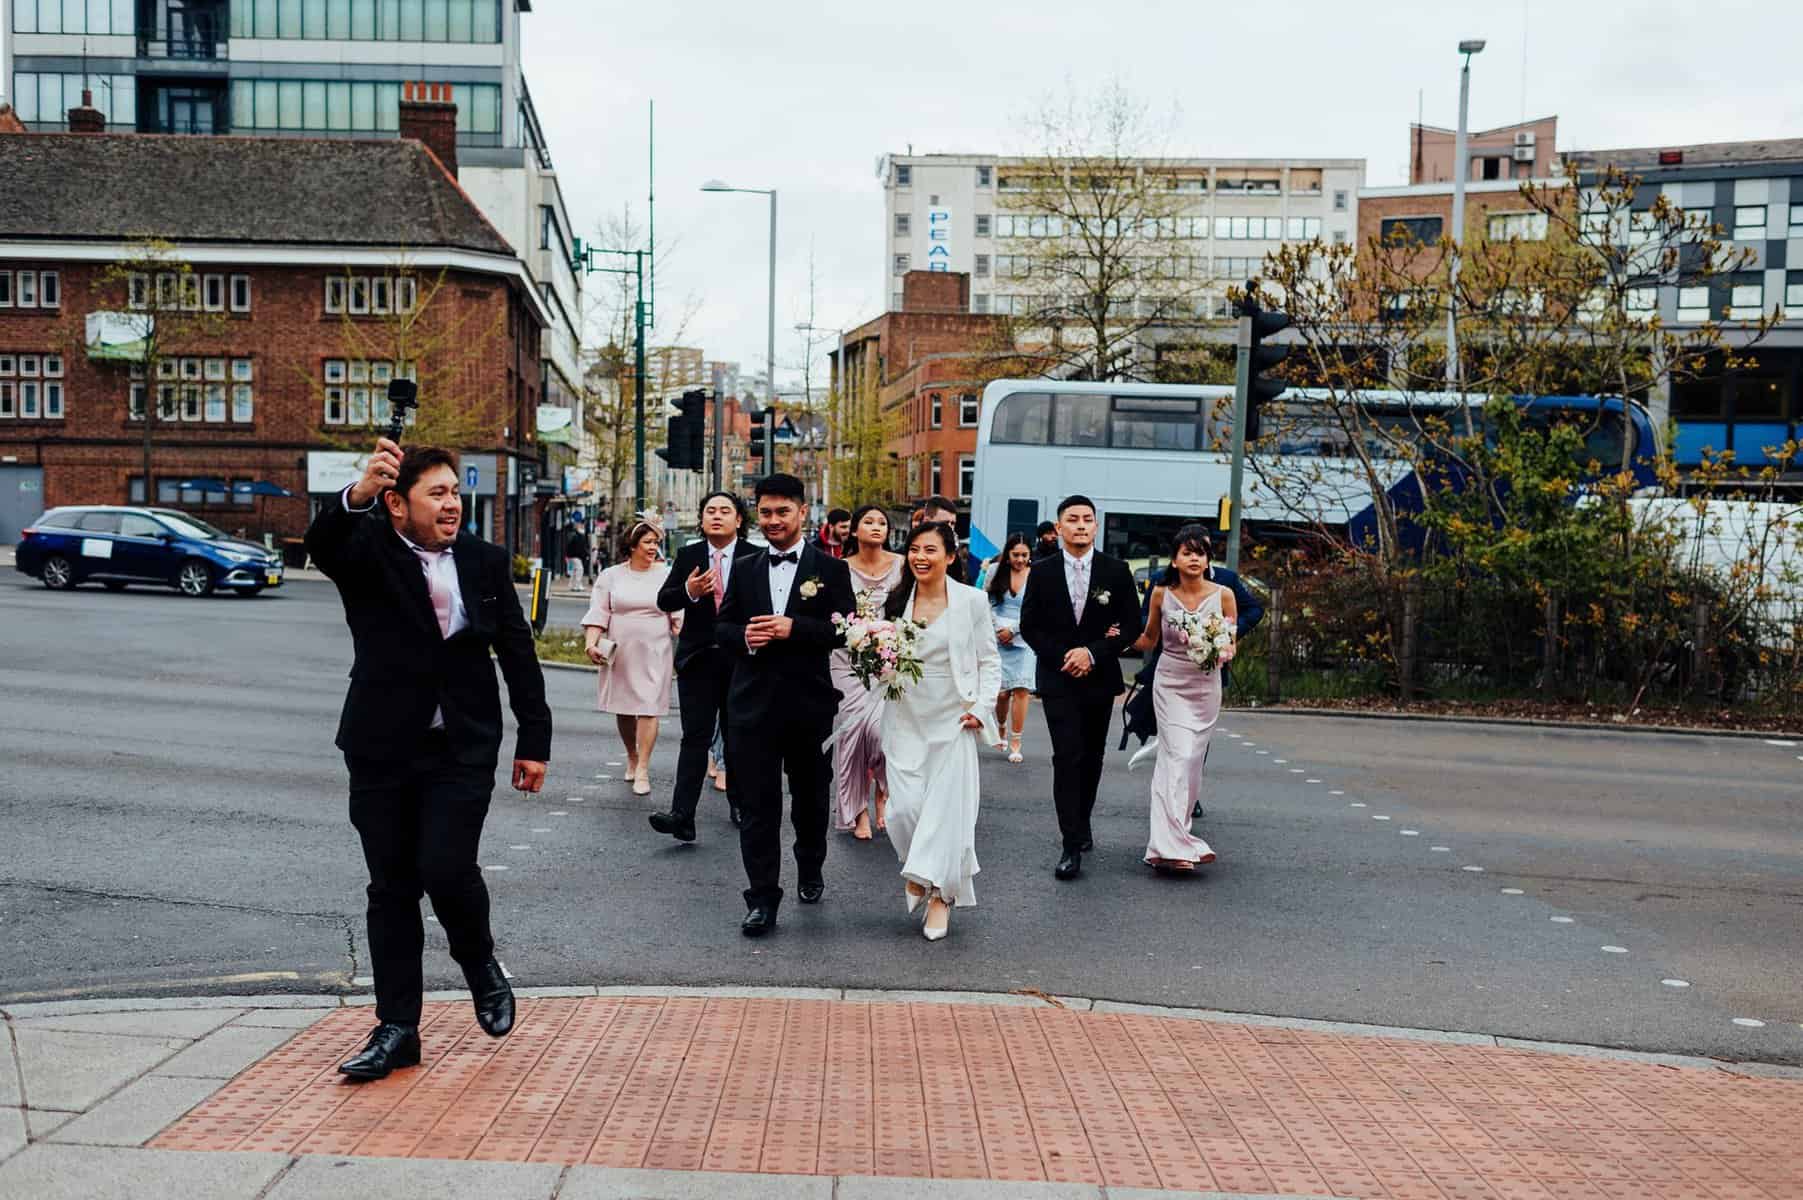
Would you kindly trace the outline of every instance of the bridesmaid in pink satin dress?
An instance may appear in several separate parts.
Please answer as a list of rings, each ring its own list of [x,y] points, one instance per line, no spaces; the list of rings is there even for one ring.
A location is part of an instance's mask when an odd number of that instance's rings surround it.
[[[1159,741],[1151,783],[1150,834],[1144,861],[1161,872],[1186,872],[1217,857],[1207,842],[1191,833],[1192,815],[1200,795],[1208,743],[1218,719],[1222,695],[1220,667],[1204,671],[1189,659],[1183,622],[1191,616],[1222,615],[1229,630],[1236,628],[1237,608],[1232,590],[1206,580],[1212,549],[1205,527],[1190,524],[1179,531],[1166,580],[1151,593],[1147,628],[1134,645],[1143,652],[1163,643],[1152,686]],[[1231,645],[1221,655],[1223,665],[1233,657]]]
[[[887,796],[881,740],[884,701],[879,691],[867,690],[852,673],[847,653],[841,649],[833,651],[830,662],[834,685],[841,695],[834,740],[834,824],[839,831],[851,830],[860,841],[872,838],[874,797],[874,829],[885,829],[884,812]],[[855,511],[845,560],[861,605],[868,604],[878,609],[902,577],[903,558],[886,550],[890,525],[882,508],[867,504]]]

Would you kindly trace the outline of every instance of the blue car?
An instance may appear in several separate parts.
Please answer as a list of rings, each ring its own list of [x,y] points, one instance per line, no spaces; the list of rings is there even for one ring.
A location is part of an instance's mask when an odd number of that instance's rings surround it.
[[[49,510],[24,530],[16,555],[16,570],[39,579],[48,588],[62,591],[93,580],[116,592],[132,584],[152,584],[171,587],[188,596],[201,597],[219,590],[250,596],[283,583],[283,563],[279,554],[255,543],[236,539],[201,520],[178,511],[156,508],[101,506],[68,506]]]

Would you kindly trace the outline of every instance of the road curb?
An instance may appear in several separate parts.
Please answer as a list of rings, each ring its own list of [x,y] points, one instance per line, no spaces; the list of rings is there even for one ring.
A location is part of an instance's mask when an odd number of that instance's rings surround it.
[[[1531,1040],[1491,1034],[1121,1002],[1105,999],[1020,993],[840,988],[787,988],[752,986],[660,986],[563,985],[515,988],[520,998],[643,996],[653,998],[746,998],[859,1003],[930,1003],[1053,1008],[1107,1015],[1159,1017],[1365,1037],[1378,1037],[1441,1044],[1484,1045],[1508,1049],[1707,1070],[1729,1070],[1760,1077],[1803,1080],[1803,1067],[1752,1060],[1732,1060],[1595,1045]],[[0,1005],[0,1017],[8,1021],[37,1017],[210,1008],[277,1009],[317,1009],[324,1013],[341,1008],[373,1006],[374,994],[284,993],[160,998],[96,998]],[[457,1000],[465,997],[462,991],[429,992],[427,1000]]]
[[[1443,724],[1521,727],[1642,734],[1665,734],[1687,737],[1714,737],[1752,739],[1803,739],[1803,731],[1717,729],[1691,726],[1666,726],[1626,723],[1560,721],[1552,719],[1467,716],[1408,712],[1399,710],[1359,710],[1325,709],[1283,706],[1226,707],[1224,711],[1240,716],[1276,715],[1281,716],[1341,718],[1356,720],[1384,720]]]

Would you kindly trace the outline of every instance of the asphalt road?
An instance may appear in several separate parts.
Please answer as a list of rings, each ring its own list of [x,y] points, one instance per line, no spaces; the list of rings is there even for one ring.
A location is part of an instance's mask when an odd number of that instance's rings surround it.
[[[1146,774],[1110,768],[1082,881],[1059,885],[1045,732],[1034,714],[1022,768],[985,753],[979,908],[957,912],[949,940],[929,945],[903,916],[895,859],[887,845],[834,836],[823,906],[786,905],[778,936],[754,943],[739,937],[741,872],[722,800],[704,799],[701,843],[686,849],[647,830],[644,817],[670,781],[675,719],[653,762],[657,797],[636,799],[619,779],[621,752],[586,673],[553,671],[547,681],[559,723],[549,790],[531,799],[498,789],[483,842],[503,960],[521,982],[1011,989],[1803,1063],[1803,747],[1756,740],[1228,714],[1212,755],[1203,830],[1222,858],[1191,880],[1154,878],[1138,861],[1146,836]],[[0,579],[0,998],[366,987],[361,858],[345,813],[343,762],[329,744],[351,656],[331,586],[299,581],[260,599],[187,600],[159,591],[50,593],[10,573]],[[437,935],[426,966],[433,987],[460,984]]]

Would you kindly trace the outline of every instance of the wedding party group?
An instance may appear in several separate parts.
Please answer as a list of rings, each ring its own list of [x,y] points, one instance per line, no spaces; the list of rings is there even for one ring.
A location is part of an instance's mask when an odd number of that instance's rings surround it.
[[[650,757],[674,687],[682,729],[670,808],[649,815],[657,832],[691,843],[705,781],[726,794],[745,872],[743,935],[763,938],[779,925],[785,781],[799,902],[822,902],[829,829],[888,838],[898,858],[903,907],[930,942],[946,938],[953,909],[975,904],[981,752],[989,747],[1019,765],[1031,696],[1045,710],[1061,851],[1053,873],[1063,882],[1080,878],[1114,715],[1126,686],[1119,659],[1132,646],[1149,653],[1151,706],[1138,731],[1157,730],[1146,862],[1160,872],[1192,871],[1216,855],[1192,830],[1209,740],[1242,618],[1240,582],[1213,565],[1208,531],[1198,523],[1179,531],[1166,574],[1142,601],[1128,564],[1097,550],[1098,509],[1086,496],[1067,496],[1033,547],[1017,535],[990,564],[967,563],[944,500],[921,504],[895,554],[887,513],[875,506],[837,514],[822,537],[804,538],[809,503],[801,479],[774,473],[757,483],[752,514],[765,545],[748,541],[744,503],[728,491],[705,496],[698,511],[702,537],[663,560],[664,530],[644,520],[625,532],[623,561],[599,573],[583,621],[587,654],[598,667],[598,709],[615,716],[634,794],[651,794]],[[477,857],[503,736],[496,662],[518,727],[511,786],[529,794],[543,787],[553,730],[541,672],[505,551],[464,531],[455,455],[380,439],[359,479],[323,505],[307,534],[308,553],[339,589],[356,656],[336,738],[350,774],[350,815],[368,866],[368,929],[378,1024],[364,1050],[339,1066],[354,1081],[418,1064],[424,935],[419,900],[428,898],[470,987],[480,1028],[498,1038],[513,1028],[514,996],[495,955],[488,896]]]

